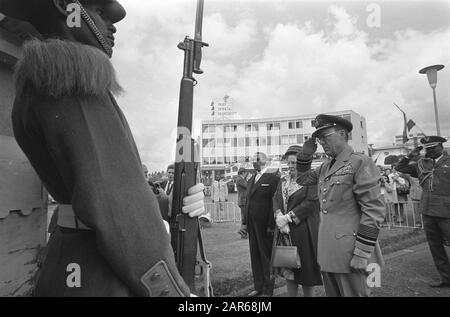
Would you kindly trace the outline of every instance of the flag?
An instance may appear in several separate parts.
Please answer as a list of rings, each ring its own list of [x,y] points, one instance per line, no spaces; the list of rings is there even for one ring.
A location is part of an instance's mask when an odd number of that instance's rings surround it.
[[[407,132],[409,131],[408,126],[407,117],[406,119],[406,114],[398,105],[394,103],[395,108],[396,107],[402,112],[404,120],[403,138],[403,144],[407,143],[409,139],[408,137],[408,133]],[[411,119],[410,121],[412,121]]]
[[[409,120],[407,123],[407,127],[408,133],[416,124],[413,120]]]
[[[404,144],[408,142],[409,138],[408,137],[408,130],[409,132],[408,125],[406,115],[403,111],[404,123],[403,138],[403,142]]]

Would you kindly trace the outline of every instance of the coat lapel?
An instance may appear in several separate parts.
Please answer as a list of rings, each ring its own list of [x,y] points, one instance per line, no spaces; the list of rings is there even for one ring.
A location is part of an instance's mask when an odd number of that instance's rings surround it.
[[[253,175],[252,181],[252,185],[251,196],[257,189],[258,188],[259,188],[261,184],[263,179],[265,176],[265,174],[262,174],[258,181],[256,182],[255,183],[256,179],[256,173],[254,177]]]
[[[340,153],[336,159],[336,161],[332,167],[325,173],[325,178],[329,177],[335,173],[340,169],[345,166],[345,164],[349,159],[352,153],[353,153],[353,149],[351,147],[347,147],[342,153]],[[329,163],[327,166],[328,167]]]
[[[434,167],[434,169],[436,169],[440,167],[446,163],[447,163],[447,162],[449,158],[450,157],[444,154],[444,156],[438,161]]]

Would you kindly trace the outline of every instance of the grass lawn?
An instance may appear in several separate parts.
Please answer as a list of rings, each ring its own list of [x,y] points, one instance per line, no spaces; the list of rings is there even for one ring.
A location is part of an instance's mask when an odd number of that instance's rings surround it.
[[[212,262],[212,268],[211,277],[215,296],[240,296],[245,295],[246,291],[251,289],[253,282],[250,263],[249,247],[248,240],[241,239],[237,232],[240,227],[240,223],[234,223],[215,223],[209,228],[204,228],[202,232],[204,239],[206,253],[208,260]],[[422,230],[416,230],[401,228],[386,229],[381,230],[379,241],[384,254],[390,253],[425,241],[425,237]],[[280,279],[275,282],[277,286],[283,285],[284,281]]]

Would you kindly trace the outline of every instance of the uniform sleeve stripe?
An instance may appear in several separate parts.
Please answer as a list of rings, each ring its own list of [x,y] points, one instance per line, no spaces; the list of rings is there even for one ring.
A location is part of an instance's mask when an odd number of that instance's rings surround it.
[[[364,235],[364,236],[372,238],[377,238],[379,234],[379,229],[377,228],[371,227],[361,224],[360,225],[358,230],[358,234]]]
[[[356,238],[356,242],[357,241],[363,244],[370,246],[375,246],[376,244],[376,240],[375,242],[373,241],[366,240],[362,238],[359,236],[357,236]]]
[[[358,233],[357,236],[365,240],[370,241],[376,242],[377,238],[378,237],[373,238],[375,237],[369,237],[360,233]]]

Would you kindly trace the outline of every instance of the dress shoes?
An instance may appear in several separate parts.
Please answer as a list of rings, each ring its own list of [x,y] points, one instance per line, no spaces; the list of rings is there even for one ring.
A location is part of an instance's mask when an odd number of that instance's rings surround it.
[[[443,281],[436,283],[431,283],[428,285],[432,288],[450,288],[450,282],[441,282]]]
[[[246,296],[249,297],[259,297],[261,294],[261,292],[255,290],[251,292]]]

